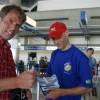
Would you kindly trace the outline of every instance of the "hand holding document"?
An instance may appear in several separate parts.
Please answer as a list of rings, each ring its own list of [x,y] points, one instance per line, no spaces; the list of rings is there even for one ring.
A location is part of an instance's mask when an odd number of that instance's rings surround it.
[[[49,88],[59,88],[59,85],[56,75],[52,75],[51,77],[37,77],[37,81],[39,81],[40,87],[44,95],[47,95],[48,93]]]

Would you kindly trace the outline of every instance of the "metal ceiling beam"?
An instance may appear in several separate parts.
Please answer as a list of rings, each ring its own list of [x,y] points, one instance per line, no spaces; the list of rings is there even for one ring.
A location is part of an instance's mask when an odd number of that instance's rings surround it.
[[[90,16],[91,19],[100,19],[100,16]]]
[[[44,38],[48,36],[47,33],[45,33],[39,34],[34,32],[34,33],[26,31],[21,31],[23,32],[19,32],[18,36],[21,37],[33,37],[31,36],[35,37],[39,37]],[[78,31],[74,32],[75,31],[71,32],[69,31],[70,34],[68,35],[73,36],[83,36],[87,35],[94,36],[100,36],[100,31],[96,31],[92,32],[91,30],[91,33],[87,34],[89,33],[83,34],[81,31],[77,32]]]
[[[36,21],[51,21],[60,20],[58,21],[65,20],[69,20],[69,18],[46,18],[44,19],[36,19]]]
[[[37,46],[42,46],[40,47],[45,46],[54,46],[54,44],[22,44],[20,45],[25,47],[26,45],[26,47],[29,46],[29,47],[34,46],[32,47]],[[100,44],[88,44],[88,46],[98,46],[99,48]],[[87,44],[74,44],[77,46],[87,46]]]

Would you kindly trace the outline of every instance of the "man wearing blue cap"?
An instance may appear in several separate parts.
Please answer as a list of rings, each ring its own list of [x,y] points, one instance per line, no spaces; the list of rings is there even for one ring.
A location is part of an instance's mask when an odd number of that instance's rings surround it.
[[[91,71],[89,65],[89,60],[87,56],[77,48],[73,45],[71,45],[68,38],[69,34],[68,30],[65,24],[61,22],[54,22],[49,29],[49,34],[48,34],[51,39],[55,43],[53,44],[59,48],[52,52],[50,63],[48,67],[47,73],[48,75],[52,75],[55,74],[57,76],[60,87],[61,88],[51,89],[49,90],[49,94],[47,95],[46,96],[46,100],[81,100],[81,95],[82,95],[91,91],[92,87],[92,78]]]

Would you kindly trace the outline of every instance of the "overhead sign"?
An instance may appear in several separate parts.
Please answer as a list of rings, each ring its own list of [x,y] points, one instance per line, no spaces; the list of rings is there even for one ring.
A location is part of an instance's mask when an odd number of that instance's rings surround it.
[[[80,11],[80,20],[82,24],[82,25],[86,25],[87,23],[87,18],[86,11]]]
[[[46,46],[24,46],[24,49],[27,50],[46,50]]]

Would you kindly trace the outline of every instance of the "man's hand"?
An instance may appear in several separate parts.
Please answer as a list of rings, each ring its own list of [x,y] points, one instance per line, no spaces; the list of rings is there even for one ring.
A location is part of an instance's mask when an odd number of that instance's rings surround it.
[[[58,88],[53,88],[55,89],[49,89],[49,94],[45,97],[48,98],[52,98],[50,99],[54,100],[60,96],[62,95],[62,89]]]
[[[29,71],[26,71],[21,74],[18,76],[16,81],[18,88],[27,89],[33,88],[32,87],[35,80],[36,74],[37,73],[32,70]]]

